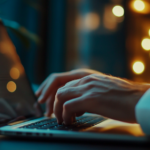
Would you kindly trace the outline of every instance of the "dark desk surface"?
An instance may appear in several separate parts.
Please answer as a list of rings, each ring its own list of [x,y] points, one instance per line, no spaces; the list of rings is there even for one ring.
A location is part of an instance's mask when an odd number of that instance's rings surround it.
[[[44,138],[40,138],[40,139],[34,139],[34,138],[8,138],[8,137],[2,137],[2,136],[0,136],[0,150],[69,150],[70,148],[71,150],[80,150],[81,149],[84,150],[99,150],[99,149],[104,149],[104,150],[147,150],[147,149],[150,149],[150,145],[149,142],[146,142],[147,143],[147,145],[142,142],[130,142],[131,143],[123,141],[123,142],[119,142],[118,140],[117,142],[107,141],[102,140],[94,141],[93,143],[92,141],[78,140],[75,141],[68,141],[68,140],[56,139],[44,139]],[[100,134],[102,131],[101,131],[103,129],[103,132],[106,133],[112,133],[112,130],[116,135],[117,131],[118,131],[123,134],[124,133],[125,134],[125,131],[126,131],[126,133],[132,133],[133,134],[133,133],[137,133],[135,134],[136,137],[137,135],[142,135],[142,132],[139,126],[139,125],[136,124],[134,125],[133,124],[122,123],[122,122],[114,121],[114,120],[108,120],[107,122],[103,123],[103,124],[101,123],[99,126],[91,129],[92,133],[94,130],[96,130],[96,132],[99,132],[100,131]],[[119,123],[119,126],[115,126],[115,125],[118,125],[118,123]],[[111,126],[112,128],[107,128]],[[106,131],[104,129],[108,129]],[[118,130],[118,127],[119,127],[119,130]],[[134,131],[133,133],[131,131]]]
[[[75,150],[81,150],[79,149],[86,150],[96,150],[100,149],[109,150],[145,150],[150,149],[150,146],[146,145],[140,145],[137,143],[122,143],[116,142],[114,143],[101,141],[97,142],[81,141],[69,141],[69,142],[65,140],[66,141],[58,140],[51,140],[37,139],[39,140],[31,139],[27,139],[12,138],[0,137],[0,150],[35,150],[70,150],[68,149]]]

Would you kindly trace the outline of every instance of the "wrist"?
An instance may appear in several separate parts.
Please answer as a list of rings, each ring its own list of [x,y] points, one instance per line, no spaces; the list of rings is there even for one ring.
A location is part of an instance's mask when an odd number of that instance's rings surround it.
[[[131,121],[129,122],[137,123],[136,114],[135,113],[135,109],[137,104],[140,100],[141,98],[144,94],[150,87],[150,85],[144,84],[136,84],[136,86],[135,84],[136,88],[131,95],[130,95],[128,100],[129,112],[131,115],[130,114]]]

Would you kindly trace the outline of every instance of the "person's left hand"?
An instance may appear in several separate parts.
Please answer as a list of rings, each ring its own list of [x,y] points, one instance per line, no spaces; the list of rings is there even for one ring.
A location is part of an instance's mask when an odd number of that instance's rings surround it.
[[[136,104],[140,98],[148,88],[148,86],[146,86],[132,82],[124,80],[119,78],[106,75],[102,74],[101,75],[97,75],[93,74],[79,79],[68,82],[65,86],[59,88],[56,94],[53,108],[55,116],[56,116],[58,123],[60,123],[64,122],[65,124],[69,124],[73,122],[75,118],[75,116],[78,116],[86,112],[94,113],[102,115],[117,120],[135,123],[136,121],[134,109]]]

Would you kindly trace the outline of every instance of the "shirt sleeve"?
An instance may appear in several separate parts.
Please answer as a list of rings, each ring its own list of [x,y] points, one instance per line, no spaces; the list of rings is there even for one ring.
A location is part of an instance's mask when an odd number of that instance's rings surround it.
[[[135,113],[137,122],[139,123],[143,131],[146,135],[150,135],[150,89],[148,89],[141,98],[138,102],[135,107]]]

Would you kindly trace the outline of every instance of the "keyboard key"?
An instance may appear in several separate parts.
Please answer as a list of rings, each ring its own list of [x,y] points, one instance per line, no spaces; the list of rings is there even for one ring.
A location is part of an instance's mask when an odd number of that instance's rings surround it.
[[[43,129],[58,130],[67,130],[76,131],[86,128],[90,127],[103,121],[104,120],[105,120],[104,118],[95,116],[79,116],[81,117],[76,117],[76,122],[72,123],[74,124],[68,125],[68,126],[63,124],[59,125],[57,123],[56,118],[50,119],[45,120],[31,124],[21,127],[20,128],[38,129],[42,129],[45,130]]]

